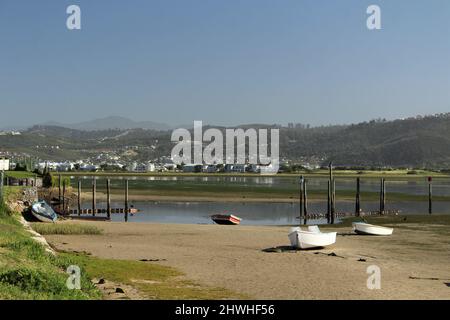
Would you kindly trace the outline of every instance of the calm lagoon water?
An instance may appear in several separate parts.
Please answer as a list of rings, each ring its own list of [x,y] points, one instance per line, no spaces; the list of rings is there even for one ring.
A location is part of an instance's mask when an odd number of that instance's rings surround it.
[[[220,184],[250,187],[255,186],[262,186],[278,188],[295,188],[299,185],[298,177],[254,176],[255,177],[223,176],[149,176],[135,176],[129,177],[111,176],[112,186],[122,186],[124,178],[130,180],[130,188],[136,187],[139,188],[151,187],[153,182],[165,182],[169,183],[184,182],[198,184]],[[396,179],[395,177],[386,179],[386,188],[387,192],[400,193],[414,195],[428,195],[428,184],[426,179],[419,179],[412,177],[408,179]],[[433,194],[436,196],[450,196],[450,178],[435,178],[433,181]],[[361,192],[379,192],[380,188],[380,183],[379,179],[369,178],[365,178],[362,174],[361,179]],[[308,190],[327,190],[327,185],[328,179],[322,176],[308,179]],[[355,191],[355,179],[343,178],[336,177],[336,190],[347,190]],[[92,177],[85,176],[85,177],[71,177],[74,184],[77,178],[83,179],[83,187],[90,186]],[[107,176],[98,177],[98,187],[102,187]]]
[[[130,203],[140,210],[139,213],[129,217],[129,221],[138,222],[176,223],[199,224],[212,224],[210,217],[212,214],[223,213],[229,213],[237,215],[243,219],[241,224],[246,225],[290,225],[298,223],[299,209],[298,203],[241,203],[219,202],[161,202],[138,201]],[[428,207],[428,202],[387,202],[386,210],[401,210],[402,213],[413,214],[423,214],[427,213]],[[308,204],[308,209],[310,213],[326,212],[327,202],[313,202]],[[436,213],[445,213],[450,214],[450,202],[434,202],[434,209]],[[354,209],[354,203],[350,202],[338,201],[336,207],[338,212],[352,212]],[[362,209],[368,211],[373,211],[377,210],[379,206],[379,202],[367,202],[362,204]],[[113,221],[123,221],[123,214],[112,214]],[[321,224],[327,222],[321,218],[320,220],[309,220],[308,223],[314,223]],[[112,207],[123,207],[123,202],[112,202]],[[106,203],[99,201],[98,208],[106,208]],[[89,207],[91,202],[86,202],[84,206]]]
[[[298,223],[299,207],[298,202],[292,203],[253,203],[217,202],[162,202],[138,201],[131,203],[137,208],[141,210],[138,214],[129,217],[129,221],[142,222],[208,224],[212,223],[210,216],[217,213],[232,213],[242,218],[242,225],[288,225]],[[281,187],[290,189],[298,187],[298,177],[277,177],[257,176],[253,177],[225,176],[187,176],[120,177],[114,176],[112,180],[112,186],[121,187],[124,179],[130,179],[130,194],[134,188],[143,188],[150,187],[156,180],[160,183],[169,183],[186,182],[196,184],[224,184],[249,187],[249,191],[252,186],[264,186],[277,188]],[[399,179],[389,178],[386,182],[386,187],[388,194],[392,192],[413,195],[428,195],[428,185],[425,179]],[[425,201],[389,201],[389,195],[386,205],[386,210],[399,210],[404,214],[427,214],[429,204]],[[450,196],[450,179],[434,179],[433,184],[433,195],[438,196]],[[361,192],[379,192],[380,184],[379,179],[365,178],[361,175]],[[327,190],[327,177],[315,177],[308,180],[308,190]],[[337,193],[341,190],[355,191],[355,179],[336,178],[336,185]],[[433,201],[433,212],[443,214],[450,214],[450,201]],[[307,209],[311,213],[324,213],[327,209],[327,204],[325,200],[317,202],[310,202]],[[338,201],[336,205],[337,212],[354,212],[354,203],[350,201]],[[362,200],[362,211],[376,211],[379,207],[378,201],[369,202]],[[90,187],[92,177],[81,177],[83,181],[83,188]],[[100,177],[98,181],[99,192],[104,186],[104,180],[108,177]],[[114,214],[112,220],[123,221],[123,215]],[[113,202],[113,207],[123,207],[123,203],[119,201]],[[100,208],[106,208],[106,203],[100,202],[96,205]],[[324,220],[309,220],[310,223],[324,223]],[[88,209],[91,205],[88,200],[84,206]]]

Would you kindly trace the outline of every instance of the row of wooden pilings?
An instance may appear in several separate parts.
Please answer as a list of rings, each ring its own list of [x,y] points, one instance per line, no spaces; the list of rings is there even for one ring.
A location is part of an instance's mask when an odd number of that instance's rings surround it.
[[[113,209],[111,206],[111,180],[106,178],[106,184],[107,206],[106,210],[98,209],[97,206],[97,199],[96,195],[97,187],[97,180],[95,175],[92,180],[92,209],[83,209],[81,205],[82,181],[78,178],[77,185],[77,215],[81,216],[82,212],[91,213],[94,218],[97,213],[106,213],[107,220],[111,218],[111,213],[124,213],[124,221],[127,222],[128,220],[128,214],[130,213],[129,200],[129,181],[127,178],[124,182],[124,209]],[[66,191],[66,181],[62,179],[60,174],[58,179],[59,199],[59,204],[61,213],[67,214],[66,209],[66,199],[65,195]]]
[[[111,183],[110,179],[106,179],[107,206],[106,210],[98,210],[96,206],[96,177],[92,178],[92,210],[89,210],[92,215],[105,211],[109,220],[112,212],[116,212],[124,213],[124,220],[128,222],[128,214],[130,213],[129,202],[129,181],[125,179],[124,188],[124,202],[125,208],[118,210],[111,208]],[[327,211],[326,215],[327,223],[334,224],[337,217],[345,216],[345,214],[336,212],[336,182],[334,177],[332,164],[330,162],[329,170],[329,174],[327,200]],[[307,223],[308,218],[318,218],[322,215],[308,213],[307,181],[302,175],[300,178],[300,221],[303,217],[303,224]],[[382,177],[380,185],[380,206],[378,212],[371,212],[368,214],[387,214],[396,211],[390,211],[386,210],[386,180]],[[65,214],[66,202],[66,180],[62,181],[61,174],[59,177],[59,204],[62,208],[61,212]],[[356,180],[355,216],[360,216],[361,212],[361,202],[360,179],[359,176]],[[86,210],[81,208],[81,188],[82,190],[81,180],[78,180],[77,197],[78,217]],[[432,212],[432,179],[430,176],[428,179],[429,194],[428,209],[430,215]],[[0,183],[0,196],[2,190]]]
[[[336,184],[333,174],[333,170],[332,163],[330,163],[329,168],[328,192],[327,195],[327,214],[326,212],[327,223],[331,224],[335,224],[336,214],[336,194],[335,190]],[[303,216],[303,223],[306,224],[309,217],[308,210],[307,184],[307,181],[302,175],[300,178],[300,221]],[[357,182],[356,210],[359,214],[360,211],[360,181],[358,177]]]
[[[332,163],[330,163],[329,168],[328,193],[327,196],[327,209],[326,218],[328,224],[334,224],[336,219],[339,215],[341,217],[348,215],[342,213],[338,214],[336,211],[336,182],[333,173]],[[302,176],[300,176],[300,195],[299,200],[300,220],[306,225],[308,218],[321,218],[321,214],[308,214],[307,180]],[[381,178],[380,185],[380,196],[379,211],[373,212],[365,212],[370,215],[375,214],[385,214],[396,213],[399,211],[391,210],[386,210],[386,182],[385,178]],[[356,180],[356,186],[355,209],[354,216],[358,217],[362,214],[361,205],[361,197],[360,180],[359,176]],[[428,176],[428,213],[432,215],[432,178]]]

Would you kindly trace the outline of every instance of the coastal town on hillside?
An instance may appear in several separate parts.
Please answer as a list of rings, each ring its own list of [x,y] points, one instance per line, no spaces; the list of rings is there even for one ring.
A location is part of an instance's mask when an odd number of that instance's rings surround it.
[[[42,172],[45,170],[56,172],[99,172],[103,171],[116,172],[145,173],[171,172],[188,173],[260,173],[262,168],[270,166],[271,165],[253,164],[186,164],[176,165],[170,157],[163,157],[145,162],[128,161],[119,159],[118,157],[105,158],[103,154],[96,159],[92,159],[73,161],[60,161],[40,160],[29,157],[9,157],[0,153],[0,170],[10,171],[19,170]],[[321,166],[317,164],[304,163],[300,167],[310,170],[319,169]],[[292,168],[289,161],[283,161],[279,172]]]

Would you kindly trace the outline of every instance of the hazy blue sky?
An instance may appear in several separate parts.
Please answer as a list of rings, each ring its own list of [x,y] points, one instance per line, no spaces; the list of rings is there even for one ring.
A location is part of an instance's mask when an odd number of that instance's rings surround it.
[[[450,0],[397,0],[393,1],[337,0],[332,1],[300,0],[203,0],[134,0],[44,1],[0,0],[0,127],[15,124],[30,124],[51,120],[73,122],[111,115],[121,115],[136,120],[150,120],[175,124],[189,123],[195,119],[215,124],[303,122],[315,125],[320,124],[357,122],[379,117],[394,118],[450,111]],[[82,12],[82,31],[69,31],[66,27],[66,7],[71,4],[80,5]],[[366,10],[369,4],[378,4],[382,11],[382,31],[369,31],[366,27]]]

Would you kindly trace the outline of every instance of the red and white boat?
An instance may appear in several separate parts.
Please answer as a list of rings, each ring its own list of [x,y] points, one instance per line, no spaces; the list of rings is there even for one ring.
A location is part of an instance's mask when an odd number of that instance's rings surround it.
[[[212,215],[211,218],[215,223],[222,225],[239,225],[242,219],[236,216],[232,215],[220,214],[215,214],[217,215]]]

